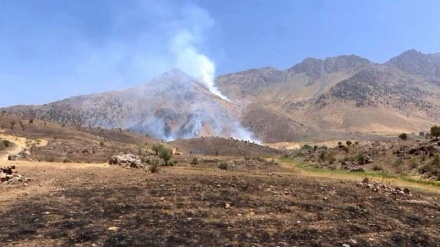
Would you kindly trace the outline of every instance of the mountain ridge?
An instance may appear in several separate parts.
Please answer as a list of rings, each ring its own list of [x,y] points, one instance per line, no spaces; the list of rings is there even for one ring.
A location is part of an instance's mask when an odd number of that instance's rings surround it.
[[[329,138],[349,132],[365,133],[387,131],[410,131],[415,132],[426,128],[440,119],[440,112],[436,111],[440,105],[440,75],[436,72],[440,65],[440,53],[424,54],[415,50],[408,50],[382,64],[373,63],[367,59],[354,55],[344,55],[323,59],[307,58],[285,70],[268,67],[221,75],[216,78],[216,84],[222,93],[229,98],[231,102],[222,99],[213,93],[201,82],[176,69],[167,72],[154,78],[149,82],[134,88],[97,94],[77,96],[39,106],[16,106],[5,108],[5,110],[28,117],[37,118],[80,126],[88,125],[110,128],[125,128],[164,139],[175,139],[202,136],[244,137],[252,139],[252,134],[266,142],[276,142],[315,138]],[[428,63],[431,67],[423,68]]]

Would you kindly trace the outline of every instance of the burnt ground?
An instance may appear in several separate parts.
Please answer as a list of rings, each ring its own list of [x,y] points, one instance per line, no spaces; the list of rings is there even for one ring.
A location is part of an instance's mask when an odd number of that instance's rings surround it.
[[[169,143],[171,146],[176,147],[186,153],[191,153],[195,155],[229,156],[248,157],[273,156],[276,155],[280,155],[282,152],[276,149],[260,145],[247,141],[240,140],[234,139],[230,139],[215,137],[201,137],[203,138],[183,139],[170,142]]]
[[[154,174],[141,170],[96,164],[69,164],[18,162],[17,169],[20,173],[35,179],[28,184],[0,185],[0,246],[7,246],[309,246],[397,246],[440,246],[440,214],[439,197],[437,193],[413,191],[413,197],[401,199],[356,187],[354,183],[335,179],[304,177],[280,166],[274,176],[267,176],[275,168],[269,167],[262,172],[248,171],[223,171],[214,166],[182,166],[162,168],[160,173]]]

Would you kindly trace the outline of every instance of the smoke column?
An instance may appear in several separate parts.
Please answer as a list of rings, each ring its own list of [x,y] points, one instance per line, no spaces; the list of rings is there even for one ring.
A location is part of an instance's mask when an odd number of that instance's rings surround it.
[[[226,96],[221,93],[215,85],[215,63],[205,55],[199,51],[198,47],[204,42],[206,32],[213,26],[214,22],[207,12],[195,6],[191,6],[183,10],[184,15],[188,15],[190,20],[189,27],[182,27],[178,29],[173,36],[171,42],[171,50],[175,57],[175,66],[195,78],[201,81],[212,93],[225,100],[229,100]]]

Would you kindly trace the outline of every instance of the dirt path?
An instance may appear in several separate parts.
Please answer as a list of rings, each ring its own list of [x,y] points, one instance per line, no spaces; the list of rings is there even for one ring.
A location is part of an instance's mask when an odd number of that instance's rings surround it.
[[[12,136],[8,135],[0,134],[0,139],[5,140],[7,140],[13,143],[15,145],[10,149],[6,150],[6,153],[2,154],[0,154],[0,159],[1,161],[8,160],[8,155],[12,154],[16,154],[18,153],[26,147],[26,138]]]
[[[35,141],[37,140],[31,140],[21,137],[6,135],[0,132],[0,139],[5,140],[7,140],[13,143],[15,145],[10,149],[6,150],[6,153],[0,154],[0,161],[6,161],[8,160],[8,156],[12,154],[16,154],[20,152],[28,146],[34,144],[38,146],[43,146],[47,145],[47,141],[45,140],[41,140]]]

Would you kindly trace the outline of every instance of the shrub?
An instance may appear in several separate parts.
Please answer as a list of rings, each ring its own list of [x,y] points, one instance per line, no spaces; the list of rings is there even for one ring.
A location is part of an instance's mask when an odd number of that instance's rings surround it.
[[[220,169],[224,170],[228,170],[228,164],[224,162],[223,162],[219,164],[218,167]]]
[[[159,173],[160,169],[157,163],[155,164],[154,164],[149,167],[149,171],[152,173]]]
[[[172,149],[164,146],[165,145],[158,144],[160,145],[155,145],[154,149],[153,149],[164,162],[163,166],[164,165],[167,166],[171,166],[174,164],[171,160],[172,156],[173,156],[172,151]]]
[[[347,146],[351,146],[352,144],[353,143],[349,140],[347,140],[346,143]]]
[[[50,162],[54,162],[55,160],[55,158],[51,156],[46,156],[45,159],[45,161]]]
[[[190,163],[192,165],[198,165],[199,163],[199,161],[197,157],[194,157]]]
[[[359,163],[363,165],[364,163],[365,165],[365,157],[364,153],[361,152],[356,155],[356,159]]]
[[[413,169],[417,168],[419,164],[419,163],[416,157],[412,156],[409,158],[410,164],[410,168]]]
[[[9,147],[11,146],[11,142],[7,140],[3,140],[2,142],[4,146],[8,148]]]
[[[431,136],[435,137],[436,139],[437,140],[440,135],[440,126],[436,125],[432,127],[431,126],[431,130],[430,132]]]
[[[408,134],[406,133],[402,133],[397,137],[400,138],[402,140],[407,140],[408,138]]]
[[[381,166],[376,164],[376,165],[373,166],[372,170],[375,171],[382,171],[383,169]]]
[[[329,162],[331,164],[336,161],[336,159],[333,154],[327,151],[324,151],[319,154],[319,160],[323,162]]]
[[[308,144],[307,144],[304,145],[300,148],[303,149],[310,150],[314,148],[310,145]]]
[[[100,141],[99,144],[101,147],[104,147],[105,145],[104,141]]]

